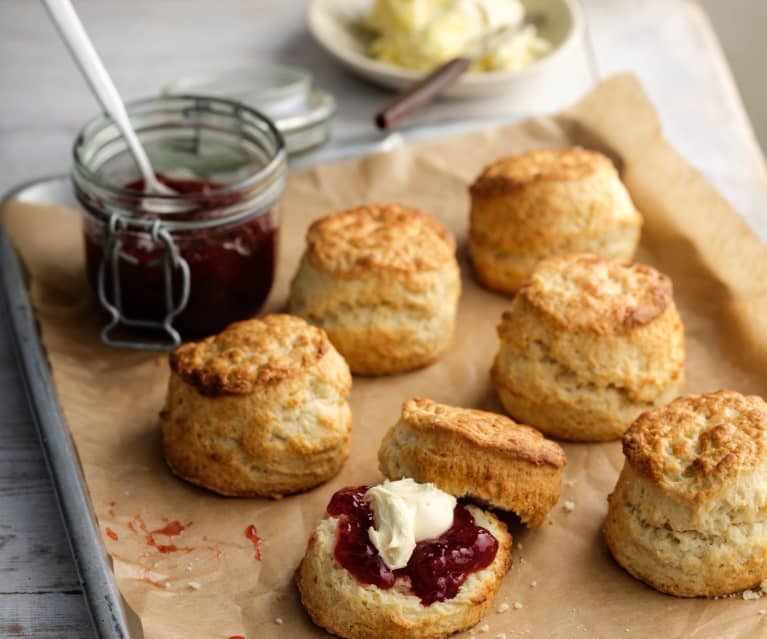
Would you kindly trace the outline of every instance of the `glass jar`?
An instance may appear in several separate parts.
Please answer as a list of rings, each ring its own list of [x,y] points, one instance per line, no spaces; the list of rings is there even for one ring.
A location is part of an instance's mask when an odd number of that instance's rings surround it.
[[[129,116],[159,178],[178,193],[169,196],[145,193],[136,166],[119,131],[109,118],[102,116],[88,123],[75,140],[72,178],[77,198],[83,208],[86,269],[88,281],[111,318],[102,331],[102,340],[109,345],[139,348],[172,348],[183,339],[216,333],[232,322],[258,313],[271,289],[276,268],[278,220],[276,206],[286,181],[286,154],[283,140],[271,121],[258,112],[234,101],[200,96],[180,96],[142,100],[128,105]],[[135,329],[127,336],[114,332],[121,326]]]

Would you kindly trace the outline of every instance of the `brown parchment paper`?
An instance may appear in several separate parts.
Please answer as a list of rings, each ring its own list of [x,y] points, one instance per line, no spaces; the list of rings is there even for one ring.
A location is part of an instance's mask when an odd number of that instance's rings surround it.
[[[386,154],[319,168],[291,178],[281,207],[283,226],[279,276],[267,310],[281,309],[301,251],[305,227],[320,214],[369,201],[403,201],[433,212],[458,235],[464,287],[453,346],[437,364],[412,374],[376,379],[355,378],[351,400],[354,424],[351,457],[337,478],[309,492],[278,501],[220,498],[179,481],[168,472],[161,458],[158,418],[168,374],[165,358],[155,354],[106,349],[98,341],[101,318],[84,281],[79,217],[75,212],[11,204],[4,210],[4,223],[29,270],[31,299],[37,313],[61,405],[78,450],[96,513],[122,594],[140,620],[146,639],[211,639],[242,635],[248,639],[326,636],[303,612],[291,579],[309,535],[331,495],[340,486],[378,481],[375,456],[382,433],[396,420],[402,401],[416,394],[464,406],[500,410],[487,373],[497,346],[495,327],[509,300],[476,286],[465,256],[468,199],[466,187],[483,165],[497,157],[531,148],[578,144],[602,150],[612,156],[646,221],[639,258],[670,274],[686,329],[688,351],[686,392],[700,392],[726,387],[767,396],[767,252],[737,213],[662,139],[658,118],[634,78],[622,75],[603,83],[574,108],[554,118],[399,149]],[[596,445],[564,444],[569,460],[562,499],[543,528],[533,531],[514,525],[514,564],[495,602],[523,605],[487,615],[490,636],[573,637],[767,637],[767,601],[678,599],[658,593],[631,578],[610,559],[600,532],[608,497],[623,461],[619,443]],[[187,528],[174,537],[147,534],[177,520]],[[253,523],[262,539],[260,561],[244,529]],[[172,544],[179,550],[162,554],[156,546]],[[572,513],[562,509],[564,499],[576,503]]]

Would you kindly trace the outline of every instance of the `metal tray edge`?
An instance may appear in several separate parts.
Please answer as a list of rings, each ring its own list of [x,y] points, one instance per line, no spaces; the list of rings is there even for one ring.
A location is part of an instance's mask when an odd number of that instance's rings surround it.
[[[14,349],[17,363],[22,374],[28,402],[55,492],[59,508],[88,609],[97,635],[102,639],[131,639],[121,597],[114,580],[110,560],[103,545],[77,453],[59,406],[45,353],[40,338],[35,317],[30,305],[16,253],[4,229],[0,225],[0,279],[3,291],[2,297],[6,312],[2,314],[13,336]]]

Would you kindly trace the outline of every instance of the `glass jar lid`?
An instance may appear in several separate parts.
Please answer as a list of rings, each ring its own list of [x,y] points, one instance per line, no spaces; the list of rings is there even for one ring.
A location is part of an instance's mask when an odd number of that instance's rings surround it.
[[[260,111],[273,120],[284,139],[289,155],[296,156],[317,148],[329,140],[331,131],[331,123],[336,107],[334,97],[327,92],[314,88],[312,76],[309,72],[297,68],[266,63],[257,63],[250,66],[180,79],[162,88],[164,95],[176,96],[189,94],[204,95],[235,100]]]

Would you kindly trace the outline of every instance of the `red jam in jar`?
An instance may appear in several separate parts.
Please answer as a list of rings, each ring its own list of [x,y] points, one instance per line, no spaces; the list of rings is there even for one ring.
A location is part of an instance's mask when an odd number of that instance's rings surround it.
[[[489,566],[495,558],[499,543],[487,529],[476,525],[469,511],[459,504],[455,507],[453,525],[437,538],[419,541],[406,567],[391,571],[369,539],[368,530],[373,524],[373,513],[369,503],[363,498],[369,487],[360,486],[342,489],[334,494],[327,508],[328,514],[338,518],[338,538],[334,552],[335,559],[361,583],[375,585],[382,589],[390,589],[398,578],[408,580],[411,591],[426,605],[454,598],[468,576]]]
[[[75,193],[84,211],[85,268],[88,280],[106,313],[102,341],[112,346],[165,349],[175,346],[181,338],[195,338],[218,332],[232,322],[249,318],[259,311],[269,295],[275,276],[279,222],[276,208],[287,178],[287,154],[282,136],[268,118],[240,103],[207,96],[158,97],[131,103],[127,112],[157,172],[157,178],[174,192],[170,194],[147,193],[123,138],[112,120],[103,115],[86,124],[75,141],[72,177]]]
[[[218,332],[234,321],[246,318],[258,312],[268,296],[274,280],[277,251],[277,227],[273,212],[269,210],[241,223],[175,234],[174,239],[181,256],[188,263],[190,276],[190,293],[186,306],[174,320],[174,327],[185,337],[198,337]],[[133,260],[121,259],[119,268],[122,308],[126,317],[159,322],[166,315],[165,272],[162,260],[166,248],[162,244],[153,242],[147,234],[127,231],[121,234],[123,255],[130,256]],[[233,204],[231,196],[216,196],[214,192],[226,186],[212,181],[189,179],[175,179],[157,173],[159,180],[180,194],[209,195],[202,203],[206,209],[221,204]],[[98,272],[104,256],[100,225],[85,224],[86,271],[91,286],[98,291]],[[106,268],[105,286],[108,299],[113,300],[112,274],[110,263]],[[173,272],[174,303],[178,303],[182,286],[180,273]],[[123,186],[127,190],[143,193],[143,180],[137,180]]]

